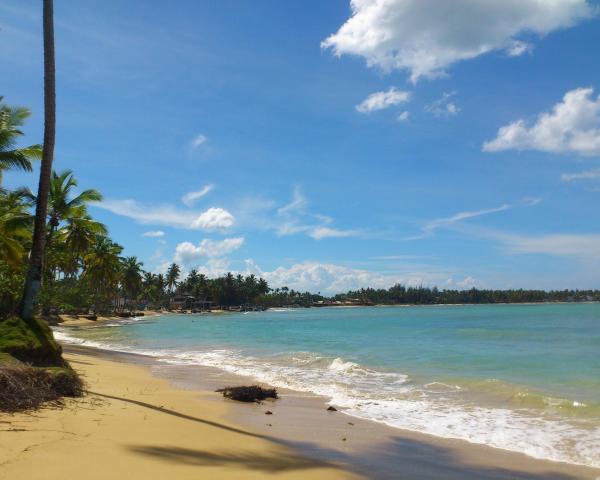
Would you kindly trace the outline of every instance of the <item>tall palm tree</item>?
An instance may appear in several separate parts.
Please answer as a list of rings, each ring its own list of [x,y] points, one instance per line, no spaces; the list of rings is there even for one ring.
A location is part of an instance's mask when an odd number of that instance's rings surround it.
[[[2,184],[3,171],[9,169],[15,168],[28,171],[32,171],[32,165],[31,160],[41,158],[42,149],[41,145],[33,145],[28,147],[16,148],[17,138],[24,134],[19,128],[30,115],[30,111],[22,107],[10,107],[2,103],[3,97],[0,96],[0,188]]]
[[[33,238],[28,271],[25,284],[21,308],[21,317],[29,323],[33,318],[35,302],[41,286],[43,267],[47,206],[55,142],[56,107],[55,68],[53,10],[53,0],[43,0],[43,33],[44,55],[44,134],[40,176],[37,196]]]

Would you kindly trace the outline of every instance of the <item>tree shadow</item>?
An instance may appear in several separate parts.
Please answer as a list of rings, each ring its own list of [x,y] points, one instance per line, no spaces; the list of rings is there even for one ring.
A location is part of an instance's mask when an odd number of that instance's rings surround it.
[[[221,452],[220,453],[175,447],[158,447],[134,446],[129,449],[136,453],[145,455],[175,463],[196,466],[207,466],[212,467],[233,465],[271,473],[278,473],[295,470],[305,470],[328,467],[335,468],[340,467],[328,462],[309,458],[303,456],[285,452],[274,455],[267,455],[255,453]]]
[[[495,460],[496,465],[468,464],[457,454],[457,450],[413,438],[395,437],[385,443],[360,451],[345,451],[310,442],[293,441],[255,433],[213,421],[181,413],[177,411],[137,400],[89,391],[87,393],[100,397],[129,403],[182,419],[199,423],[249,437],[262,439],[300,452],[281,452],[276,455],[265,455],[258,453],[212,452],[169,446],[129,446],[132,452],[175,463],[200,466],[216,466],[237,465],[256,470],[274,473],[295,470],[304,470],[327,467],[353,471],[370,479],[396,479],[429,480],[433,478],[441,478],[448,480],[576,480],[583,475],[574,476],[566,473],[558,466],[554,469],[549,463],[547,470],[529,471],[508,464],[511,460],[513,453],[506,453],[506,465],[497,466],[503,460]],[[594,478],[593,469],[583,467],[581,471],[590,471],[589,478]]]
[[[226,425],[221,423],[185,414],[160,406],[156,406],[149,403],[137,400],[90,391],[88,390],[86,393],[104,398],[120,401],[136,405],[156,411],[183,419],[200,423],[242,435],[274,441],[275,440],[269,437]]]

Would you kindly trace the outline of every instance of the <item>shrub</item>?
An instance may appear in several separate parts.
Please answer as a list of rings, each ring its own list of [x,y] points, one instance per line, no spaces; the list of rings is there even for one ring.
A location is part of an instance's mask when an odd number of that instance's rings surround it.
[[[61,357],[62,350],[60,346],[54,339],[51,329],[43,320],[35,319],[30,322],[26,322],[17,316],[13,316],[0,321],[0,352],[8,353],[19,360],[37,366],[55,366],[63,367],[67,364]]]

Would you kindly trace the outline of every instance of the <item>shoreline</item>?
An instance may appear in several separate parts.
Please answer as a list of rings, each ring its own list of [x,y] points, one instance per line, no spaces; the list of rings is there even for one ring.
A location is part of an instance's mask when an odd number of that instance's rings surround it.
[[[369,478],[395,478],[398,471],[407,471],[407,478],[454,478],[458,479],[497,478],[549,479],[554,478],[583,478],[596,479],[600,474],[600,469],[567,463],[536,459],[520,453],[456,439],[451,439],[395,428],[371,420],[361,419],[339,412],[326,412],[327,398],[280,388],[281,400],[263,404],[242,404],[224,399],[213,390],[227,385],[249,383],[249,378],[225,372],[213,367],[168,364],[140,354],[116,352],[87,346],[65,345],[65,352],[129,364],[145,366],[153,376],[167,380],[175,388],[194,392],[210,403],[227,405],[227,420],[240,427],[273,438],[315,461],[341,464],[350,471],[365,475]],[[264,416],[267,409],[273,414]]]

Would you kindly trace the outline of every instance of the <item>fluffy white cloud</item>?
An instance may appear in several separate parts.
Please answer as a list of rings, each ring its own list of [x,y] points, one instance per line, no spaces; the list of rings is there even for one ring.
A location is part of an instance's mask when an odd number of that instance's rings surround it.
[[[368,97],[355,107],[358,112],[363,113],[368,113],[384,109],[407,102],[410,98],[410,92],[397,90],[395,87],[391,87],[389,90],[372,93]]]
[[[591,170],[574,173],[563,173],[561,176],[561,180],[565,182],[570,182],[580,180],[587,180],[600,179],[600,169],[595,169]]]
[[[190,266],[198,264],[203,258],[222,257],[238,249],[244,244],[244,237],[239,237],[235,238],[229,238],[219,241],[214,241],[207,239],[203,239],[197,247],[190,242],[183,242],[178,244],[175,250],[174,261],[185,266]]]
[[[193,191],[189,192],[182,196],[181,200],[184,204],[188,206],[192,206],[195,201],[204,196],[214,189],[214,185],[208,184],[198,191]]]
[[[192,140],[191,144],[191,148],[193,149],[197,148],[207,142],[208,138],[204,135],[203,134],[199,134]]]
[[[432,114],[437,117],[444,117],[453,116],[459,113],[460,109],[455,102],[450,100],[457,92],[444,92],[442,97],[428,104],[424,107],[425,111]]]
[[[223,229],[231,227],[235,222],[234,216],[227,211],[221,208],[213,208],[208,209],[195,219],[191,226],[195,228],[211,230],[212,229]]]
[[[235,223],[235,219],[232,214],[221,208],[210,208],[205,211],[200,213],[187,210],[180,210],[170,205],[144,205],[132,199],[126,199],[122,200],[106,200],[93,204],[96,206],[112,212],[113,213],[130,218],[141,224],[164,225],[180,228],[210,230],[230,228]]]
[[[162,237],[166,234],[164,233],[166,232],[158,230],[156,231],[148,231],[143,233],[143,236],[146,237]]]
[[[356,55],[365,58],[368,66],[378,67],[385,71],[396,69],[408,70],[413,83],[423,76],[431,77],[443,74],[445,68],[457,61],[471,59],[494,50],[506,50],[509,55],[521,55],[531,48],[527,43],[516,38],[523,33],[543,35],[559,28],[569,27],[594,14],[596,9],[584,0],[456,0],[450,1],[428,0],[350,0],[352,15],[337,32],[322,42],[322,48],[331,48],[335,55]]]
[[[414,286],[423,285],[453,285],[458,286],[462,281],[472,285],[472,279],[456,280],[443,273],[433,273],[429,272],[421,273],[385,274],[333,264],[326,264],[315,262],[307,262],[295,264],[290,267],[279,267],[272,271],[263,271],[251,260],[246,260],[246,274],[252,273],[266,279],[272,288],[287,286],[296,290],[327,293],[328,294],[343,292],[353,289],[357,289],[370,286],[376,288],[387,288],[397,283]]]
[[[514,149],[519,150],[536,150],[554,153],[567,153],[585,156],[600,156],[600,96],[593,98],[593,88],[578,88],[565,93],[562,102],[556,103],[551,112],[541,113],[533,125],[528,126],[524,120],[518,120],[500,128],[496,138],[485,143],[483,147],[484,151],[491,152]]]

